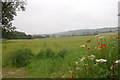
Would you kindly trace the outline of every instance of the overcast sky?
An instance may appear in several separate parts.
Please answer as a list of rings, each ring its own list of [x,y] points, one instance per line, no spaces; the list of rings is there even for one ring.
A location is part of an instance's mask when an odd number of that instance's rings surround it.
[[[118,16],[117,18],[118,10],[118,1],[120,0],[27,0],[26,11],[24,12],[18,12],[18,16],[16,16],[14,22],[13,20],[13,24],[18,28],[16,29],[27,33],[28,34],[33,34],[54,33],[66,31],[70,30],[83,29],[99,28],[106,27],[117,27],[118,23]]]

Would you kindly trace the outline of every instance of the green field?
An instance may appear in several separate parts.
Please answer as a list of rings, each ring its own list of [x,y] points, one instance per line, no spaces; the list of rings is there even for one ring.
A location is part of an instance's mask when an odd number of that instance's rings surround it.
[[[15,40],[11,40],[3,41],[2,46],[2,59],[3,73],[3,77],[6,78],[109,78],[118,77],[120,73],[120,65],[116,63],[114,68],[113,63],[115,63],[116,60],[119,60],[118,51],[118,41],[117,36],[118,37],[117,33],[107,33],[105,34],[101,34],[97,36],[79,36],[67,37],[51,38],[37,39]],[[31,53],[33,54],[29,62],[28,60],[28,64],[24,65],[25,61],[24,60],[27,60],[29,56],[25,55],[26,56],[22,55],[26,52],[27,53]],[[95,61],[98,59],[104,59],[108,61],[106,62],[99,62]],[[17,63],[17,59],[19,58],[19,59],[24,62],[22,64],[19,60],[19,63]],[[102,36],[104,36],[102,39],[98,39]],[[92,41],[88,42],[86,41],[90,40]],[[23,61],[23,59],[22,57],[25,57]],[[83,45],[88,45],[86,46]],[[20,55],[17,54],[22,54]]]

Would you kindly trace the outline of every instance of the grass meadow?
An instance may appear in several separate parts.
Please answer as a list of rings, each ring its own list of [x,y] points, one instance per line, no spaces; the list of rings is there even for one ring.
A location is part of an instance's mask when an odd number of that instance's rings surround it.
[[[119,54],[118,49],[119,51],[118,42],[119,38],[117,33],[106,33],[104,34],[100,34],[96,36],[81,36],[63,37],[53,38],[35,39],[31,39],[25,40],[21,39],[17,40],[11,40],[3,41],[2,44],[2,64],[3,68],[2,70],[3,74],[3,78],[111,78],[118,77],[120,73],[120,65]],[[87,41],[90,40],[89,42]]]

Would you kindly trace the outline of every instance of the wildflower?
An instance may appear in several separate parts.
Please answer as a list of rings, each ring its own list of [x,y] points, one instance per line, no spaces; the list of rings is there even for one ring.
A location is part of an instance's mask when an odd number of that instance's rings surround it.
[[[107,60],[105,59],[98,59],[100,60],[97,59],[94,61],[99,62],[107,62]]]
[[[84,57],[79,61],[81,62],[86,58]]]
[[[87,57],[91,60],[94,60],[95,56],[93,55]]]
[[[65,77],[65,75],[61,76],[64,77]]]
[[[97,43],[100,44],[102,43]]]
[[[74,75],[72,75],[71,78],[74,78]]]
[[[95,37],[98,37],[100,35],[95,35]]]
[[[89,51],[91,48],[88,48]]]
[[[78,62],[74,62],[76,63],[77,66],[78,64]]]
[[[82,45],[79,47],[87,47],[87,45]]]
[[[94,48],[97,49],[97,47]]]
[[[91,69],[91,67],[86,67],[86,69]]]
[[[104,39],[105,37],[106,36],[103,36],[99,37],[99,39]]]
[[[103,46],[98,47],[101,48],[103,48]]]
[[[103,44],[103,46],[107,46],[109,44]]]
[[[120,60],[116,60],[115,63],[113,63],[110,69],[112,69],[119,65],[120,65]]]
[[[120,60],[116,60],[115,63],[120,63]]]
[[[112,38],[112,36],[108,36],[111,38]]]
[[[102,51],[102,49],[98,50],[101,51]]]

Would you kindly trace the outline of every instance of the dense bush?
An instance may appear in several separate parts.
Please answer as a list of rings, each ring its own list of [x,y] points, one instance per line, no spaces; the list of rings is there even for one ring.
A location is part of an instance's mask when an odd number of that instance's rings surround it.
[[[44,49],[40,51],[41,52],[36,55],[38,59],[39,57],[39,59],[48,58],[55,59],[60,58],[64,58],[65,56],[68,52],[66,49],[61,49],[58,53],[57,51],[55,55],[55,51],[54,53],[51,49],[47,48],[48,49]]]
[[[52,58],[54,55],[54,53],[51,49],[48,48],[41,50],[37,55],[36,54],[37,58],[43,59],[44,58]]]
[[[64,49],[60,49],[58,53],[54,55],[54,57],[52,59],[65,58],[66,54],[67,56],[68,50]]]
[[[21,49],[16,51],[15,52],[14,54],[11,58],[11,64],[17,66],[18,67],[22,67],[26,66],[31,63],[33,56],[32,51],[28,49]]]
[[[62,58],[66,57],[64,56],[67,55],[68,51],[66,49],[62,49],[58,52],[58,56],[62,57]]]

